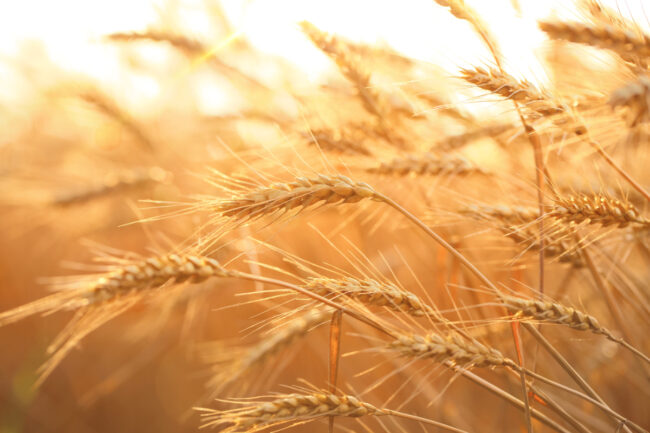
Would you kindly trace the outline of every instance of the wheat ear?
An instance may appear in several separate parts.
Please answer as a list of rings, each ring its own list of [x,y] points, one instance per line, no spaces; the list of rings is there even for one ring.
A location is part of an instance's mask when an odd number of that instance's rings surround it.
[[[643,226],[650,226],[650,220],[643,217],[635,206],[626,200],[621,200],[610,197],[604,194],[596,194],[592,195],[582,194],[556,197],[554,205],[547,215],[564,221],[569,222],[592,224],[600,224],[604,226],[615,225],[619,227],[625,227],[631,223]]]
[[[639,77],[636,81],[630,83],[614,91],[609,99],[609,103],[612,107],[623,106],[628,108],[628,112],[627,121],[630,126],[635,126],[641,123],[648,122],[649,118],[650,101],[650,76],[644,75]]]
[[[619,55],[622,59],[635,63],[645,64],[647,62],[643,59],[650,56],[650,39],[647,35],[620,28],[607,25],[596,26],[577,22],[556,22],[544,21],[539,23],[540,29],[546,33],[552,38],[588,45],[613,51]]]
[[[622,345],[644,360],[650,363],[650,358],[623,340],[613,335],[611,331],[601,325],[595,317],[574,308],[555,302],[527,299],[502,295],[501,300],[506,307],[518,317],[531,318],[540,322],[557,324],[583,331],[588,331],[602,335],[611,340]]]
[[[79,204],[120,192],[133,189],[153,183],[162,182],[168,175],[165,171],[157,167],[153,167],[146,170],[133,170],[116,173],[111,173],[104,178],[102,183],[80,191],[67,192],[63,194],[59,194],[52,200],[52,204],[58,206],[67,206]]]
[[[216,395],[225,387],[234,381],[239,379],[244,373],[261,364],[283,349],[287,347],[297,340],[305,336],[310,330],[324,321],[335,310],[327,308],[313,308],[306,313],[291,319],[276,329],[269,335],[250,347],[236,359],[231,368],[225,369],[220,365],[214,367],[215,375],[208,381],[208,386],[213,387],[212,395]],[[219,345],[217,351],[222,352],[222,346]]]
[[[307,394],[288,394],[270,401],[262,402],[227,411],[222,411],[207,409],[201,409],[206,422],[203,427],[227,426],[223,431],[228,433],[235,432],[253,432],[277,425],[291,422],[298,423],[334,416],[338,416],[356,418],[366,416],[384,416],[388,415],[417,421],[457,433],[466,433],[465,431],[425,418],[388,409],[379,408],[350,395],[336,395],[329,393],[314,392]]]
[[[463,337],[459,333],[452,332],[445,336],[435,333],[430,333],[426,335],[402,334],[389,344],[389,348],[400,353],[405,356],[419,359],[423,358],[432,359],[436,362],[443,363],[450,363],[454,365],[484,367],[509,366],[519,370],[514,362],[505,357],[497,350],[486,346],[474,339]]]
[[[367,172],[385,175],[403,176],[410,175],[465,175],[474,173],[487,174],[484,170],[474,164],[462,156],[446,154],[440,157],[430,153],[426,153],[419,155],[411,155],[404,157],[396,158],[389,162],[385,162],[376,167],[369,168]]]
[[[364,199],[381,200],[374,189],[365,183],[355,182],[343,175],[329,176],[321,174],[314,178],[299,177],[293,182],[272,184],[229,199],[219,200],[214,204],[213,209],[219,213],[227,217],[243,220],[253,219],[279,212],[285,212],[293,210],[301,211],[318,203],[329,204],[356,203]]]
[[[550,95],[537,89],[530,82],[523,80],[518,80],[502,71],[495,69],[485,69],[480,67],[476,67],[472,69],[465,69],[461,70],[462,78],[468,82],[473,84],[480,88],[499,95],[507,99],[523,103],[526,108],[543,116],[549,116],[560,113],[563,111],[559,104],[554,103]]]
[[[401,289],[388,282],[381,282],[371,279],[360,279],[349,277],[341,279],[333,279],[324,277],[308,278],[303,287],[324,297],[336,297],[341,296],[358,301],[366,305],[383,306],[415,316],[421,316],[438,317],[439,315],[434,309],[425,303],[414,294]]]

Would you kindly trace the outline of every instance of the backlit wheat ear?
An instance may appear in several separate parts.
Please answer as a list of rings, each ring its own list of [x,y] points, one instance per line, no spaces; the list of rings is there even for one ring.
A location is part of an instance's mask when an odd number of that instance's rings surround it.
[[[638,29],[638,26],[634,22],[627,19],[622,16],[616,11],[603,5],[599,0],[580,0],[577,5],[591,16],[590,18],[594,23],[604,25],[610,25],[617,28],[628,30]]]
[[[155,149],[153,141],[144,131],[135,119],[107,95],[93,89],[79,93],[78,97],[90,104],[97,110],[109,118],[114,120],[134,137],[140,145],[150,151]]]
[[[500,63],[502,55],[495,39],[488,29],[487,24],[481,19],[479,15],[466,4],[464,0],[435,0],[435,2],[444,7],[448,8],[450,13],[459,19],[464,20],[471,24],[474,29],[478,34],[486,45],[495,59],[497,63]]]
[[[623,106],[628,108],[628,114],[627,118],[629,126],[635,126],[641,123],[649,122],[650,118],[649,110],[650,108],[650,76],[644,75],[639,77],[637,81],[632,82],[618,89],[612,93],[609,102],[612,107]]]
[[[300,211],[318,204],[332,204],[355,203],[365,199],[383,201],[382,197],[368,184],[354,181],[342,175],[329,176],[321,174],[314,178],[298,177],[295,182],[279,183],[247,192],[229,199],[217,200],[212,207],[217,212],[227,217],[242,220],[248,220],[258,218],[278,212]]]
[[[484,138],[493,139],[503,133],[513,128],[513,126],[509,124],[498,124],[496,125],[490,125],[471,130],[463,134],[450,136],[443,139],[431,148],[433,150],[450,151],[458,149],[474,141]]]
[[[598,334],[603,335],[610,340],[620,344],[645,361],[650,363],[650,358],[635,348],[625,341],[617,337],[609,330],[601,325],[595,317],[574,308],[555,302],[527,299],[504,295],[499,295],[503,303],[516,317],[530,318],[543,323],[557,324],[583,331],[588,331]]]
[[[559,227],[551,232],[545,233],[545,239],[543,252],[545,257],[552,259],[556,259],[561,263],[566,263],[578,268],[584,267],[585,263],[580,253],[580,246],[573,239],[573,233],[569,228]],[[522,245],[528,251],[539,251],[541,247],[539,239],[539,232],[531,226],[522,226],[500,225],[499,228],[508,238]]]
[[[332,59],[337,65],[342,74],[354,85],[365,109],[382,120],[386,117],[389,109],[387,103],[379,92],[373,88],[370,82],[370,74],[362,70],[360,59],[335,37],[321,31],[310,23],[305,21],[300,24],[304,33],[310,38],[315,45]]]
[[[203,416],[205,423],[203,427],[227,426],[222,432],[249,432],[256,431],[269,426],[290,422],[308,421],[329,416],[360,417],[368,415],[377,416],[387,415],[387,412],[347,394],[340,396],[322,393],[314,393],[310,394],[289,394],[271,401],[257,403],[247,406],[227,411],[205,410]]]
[[[350,277],[339,279],[334,279],[323,277],[308,278],[303,287],[325,297],[334,297],[341,296],[356,300],[366,305],[383,306],[398,311],[404,312],[414,316],[421,316],[438,317],[439,313],[412,293],[403,290],[392,284],[369,279],[362,280]]]
[[[475,173],[482,174],[486,174],[486,171],[475,165],[465,158],[458,155],[447,155],[437,156],[431,153],[426,153],[421,155],[410,155],[406,157],[397,158],[389,162],[382,163],[376,167],[369,168],[367,172],[385,175],[403,176],[410,175],[466,175]]]
[[[229,271],[224,268],[215,260],[207,257],[171,254],[163,256],[150,258],[125,265],[117,268],[80,287],[72,289],[66,289],[44,298],[0,314],[0,326],[11,323],[36,314],[49,313],[64,309],[75,309],[87,306],[107,303],[123,296],[139,293],[155,289],[172,280],[177,284],[186,281],[199,282],[211,277],[229,277],[235,275],[233,271]]]
[[[275,354],[302,338],[312,329],[322,323],[329,318],[334,310],[326,308],[313,308],[306,313],[291,319],[260,340],[260,342],[247,348],[244,353],[237,353],[236,359],[234,359],[231,367],[225,367],[220,363],[214,367],[215,375],[208,381],[208,386],[213,389],[212,394],[216,395],[227,386],[235,381],[241,379],[242,375],[265,362]],[[216,348],[216,358],[223,358],[223,345],[219,344]],[[214,357],[209,353],[205,353],[206,361],[214,363]]]
[[[644,34],[607,25],[597,26],[576,22],[554,22],[544,21],[539,23],[540,29],[546,33],[552,38],[578,43],[611,50],[618,54],[622,59],[635,63],[644,64],[648,63],[646,59],[650,56],[650,37]]]
[[[157,288],[171,280],[175,283],[180,283],[185,281],[200,282],[211,277],[233,277],[235,273],[224,268],[215,259],[198,256],[170,254],[165,256],[151,258],[122,267],[97,280],[92,286],[88,296],[89,303],[105,302],[119,296],[135,292]]]
[[[526,108],[543,116],[548,116],[560,113],[563,111],[561,107],[553,102],[551,96],[542,92],[526,81],[520,81],[509,75],[496,69],[485,69],[477,66],[473,69],[464,69],[460,71],[463,79],[483,89],[499,95],[507,99],[522,102]]]
[[[113,33],[105,37],[110,41],[121,42],[146,41],[158,42],[165,42],[180,50],[195,54],[205,51],[204,45],[197,41],[182,35],[162,31],[152,30],[144,32],[123,32]]]
[[[532,222],[539,218],[539,209],[532,207],[504,205],[469,205],[458,210],[458,212],[463,215],[469,216],[473,218],[482,219],[498,220],[500,222],[508,224],[519,224]]]
[[[362,134],[354,134],[355,131],[347,131],[346,129],[332,130],[321,129],[317,130],[312,130],[308,133],[302,134],[309,142],[317,145],[325,151],[330,151],[348,155],[354,155],[371,156],[372,152],[368,148],[363,142]]]
[[[130,190],[150,184],[164,181],[169,176],[165,171],[157,167],[146,170],[132,170],[116,173],[111,173],[104,178],[102,183],[92,186],[83,190],[63,193],[58,195],[52,200],[52,204],[58,206],[70,206],[85,203],[94,199]]]
[[[627,201],[617,199],[601,194],[588,195],[584,194],[577,195],[569,195],[557,198],[552,208],[547,215],[564,221],[570,222],[592,224],[600,224],[604,226],[615,225],[619,227],[625,227],[631,223],[646,226],[650,226],[650,220],[643,217],[633,204]]]
[[[531,318],[544,323],[552,323],[564,325],[574,329],[585,331],[589,331],[612,338],[612,333],[600,325],[596,318],[573,308],[563,305],[559,303],[502,295],[501,299],[506,308],[517,316],[527,318]]]
[[[439,363],[449,363],[453,365],[483,367],[515,366],[514,362],[505,357],[497,350],[486,346],[474,339],[469,339],[453,332],[445,336],[435,333],[424,335],[403,334],[389,344],[389,349],[400,353],[404,356],[417,359],[431,359]]]

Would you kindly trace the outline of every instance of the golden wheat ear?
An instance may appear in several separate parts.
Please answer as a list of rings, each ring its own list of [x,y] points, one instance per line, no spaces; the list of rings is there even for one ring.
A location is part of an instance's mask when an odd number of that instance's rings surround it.
[[[73,309],[85,304],[83,297],[85,290],[65,290],[67,291],[58,292],[40,299],[7,311],[0,313],[0,327],[25,319],[32,316],[41,314],[44,315],[53,313],[62,310]]]

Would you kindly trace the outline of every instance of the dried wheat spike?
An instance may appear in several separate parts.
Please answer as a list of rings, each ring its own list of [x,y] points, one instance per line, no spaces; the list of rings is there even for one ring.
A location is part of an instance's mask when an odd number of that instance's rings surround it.
[[[547,215],[567,222],[594,224],[600,224],[604,226],[613,225],[620,227],[626,227],[628,224],[633,223],[646,226],[650,225],[650,221],[641,216],[639,212],[635,206],[629,202],[609,197],[603,194],[588,195],[584,194],[570,195],[557,198],[552,208]]]
[[[368,148],[363,143],[363,138],[362,134],[355,134],[354,131],[349,131],[342,129],[336,130],[321,129],[317,130],[312,130],[308,133],[304,133],[303,136],[308,139],[310,143],[316,144],[322,149],[326,151],[331,151],[349,155],[356,155],[371,156],[372,154]]]
[[[577,330],[588,331],[604,335],[617,341],[609,330],[601,326],[595,317],[570,307],[555,302],[527,299],[505,295],[501,295],[501,300],[506,307],[518,317],[531,318],[544,323],[552,323],[564,325]]]
[[[123,32],[113,33],[105,37],[111,41],[122,42],[129,42],[143,40],[141,41],[165,42],[180,50],[195,54],[205,51],[204,45],[195,40],[188,38],[185,36],[162,31],[150,30],[144,32]]]
[[[220,364],[214,367],[215,374],[207,385],[215,389],[214,394],[216,394],[225,387],[236,380],[240,379],[243,374],[252,368],[263,363],[284,348],[289,346],[297,340],[303,337],[313,328],[320,324],[331,315],[333,310],[328,308],[313,308],[306,313],[291,319],[262,339],[256,344],[246,349],[243,354],[237,353],[231,368],[225,368]],[[217,358],[221,358],[223,353],[223,345],[217,345]],[[215,362],[213,358],[209,353],[205,356],[209,362]]]
[[[438,150],[449,151],[458,149],[473,141],[484,138],[488,138],[493,139],[497,136],[513,128],[512,124],[497,124],[495,125],[489,125],[457,135],[447,137],[442,140],[433,147],[432,150]]]
[[[280,211],[284,212],[294,210],[301,211],[318,203],[331,204],[353,203],[366,199],[380,201],[384,200],[370,185],[360,182],[355,182],[342,175],[329,176],[321,174],[314,178],[298,177],[295,182],[274,184],[270,186],[257,189],[229,199],[219,200],[214,207],[216,211],[225,216],[243,220],[252,219],[275,213]]]
[[[552,102],[552,98],[547,94],[539,90],[526,80],[520,81],[509,75],[496,69],[491,68],[489,70],[479,67],[472,69],[464,69],[460,71],[463,79],[483,89],[499,95],[505,98],[521,102],[529,109],[543,116],[548,116],[560,113],[563,111],[559,105]]]
[[[597,0],[581,0],[578,4],[581,9],[582,9],[590,15],[590,20],[597,24],[601,24],[610,25],[617,28],[627,30],[634,29],[638,29],[637,24],[621,16],[618,12],[607,7],[602,4]]]
[[[539,25],[542,31],[548,34],[551,38],[565,40],[571,42],[578,43],[611,50],[618,54],[621,58],[627,61],[642,65],[646,63],[644,59],[650,56],[650,37],[644,34],[614,27],[610,25],[595,26],[577,22],[540,22]]]
[[[498,64],[501,60],[501,54],[495,39],[488,29],[488,27],[480,17],[480,15],[466,5],[464,0],[434,0],[435,2],[444,7],[449,8],[450,13],[459,19],[464,20],[471,24],[474,29],[479,35],[490,51]]]
[[[350,277],[339,279],[334,279],[323,277],[309,278],[303,287],[324,297],[339,296],[344,296],[361,302],[366,305],[385,306],[397,311],[404,312],[414,316],[423,316],[438,317],[437,312],[412,293],[404,291],[390,283],[381,283],[375,280],[369,279],[362,280]]]
[[[425,153],[418,155],[409,155],[405,157],[400,157],[388,162],[381,163],[379,166],[367,169],[368,172],[377,174],[401,176],[412,175],[464,175],[477,173],[480,174],[486,174],[486,172],[472,163],[467,159],[459,155],[444,154],[440,157],[430,153]]]
[[[115,173],[111,173],[104,178],[102,183],[81,191],[68,192],[59,195],[53,199],[52,204],[59,206],[66,206],[84,203],[97,198],[143,186],[152,183],[163,182],[168,175],[165,171],[157,167],[154,167],[147,170],[133,170]]]
[[[271,401],[255,403],[248,406],[227,411],[207,410],[204,416],[206,422],[203,427],[212,427],[227,425],[223,432],[237,432],[256,431],[266,426],[270,426],[288,422],[306,421],[331,416],[358,417],[369,415],[376,416],[387,415],[387,412],[372,405],[359,400],[355,396],[346,395],[340,396],[323,393],[299,394],[295,393],[283,396]]]
[[[121,267],[100,278],[92,285],[88,294],[88,299],[91,304],[107,301],[128,293],[147,289],[156,288],[173,279],[175,283],[187,281],[200,282],[211,277],[231,277],[235,275],[234,271],[227,270],[214,259],[206,257],[186,255],[169,254],[164,256],[150,258]]]
[[[171,280],[177,283],[185,281],[199,282],[211,277],[227,277],[236,276],[236,272],[226,270],[216,260],[206,257],[170,254],[163,256],[150,258],[119,267],[107,273],[90,283],[69,289],[67,288],[45,297],[0,314],[0,326],[15,322],[37,314],[52,313],[61,310],[76,309],[96,305],[114,300],[121,296],[156,288]]]
[[[370,82],[370,74],[362,70],[360,59],[352,52],[339,39],[320,30],[310,23],[305,21],[301,23],[302,30],[312,41],[318,48],[335,61],[340,71],[348,80],[354,84],[358,94],[362,101],[364,108],[370,113],[381,119],[385,118],[389,110],[388,105],[380,93],[373,88]]]
[[[514,362],[505,357],[497,350],[486,346],[474,339],[468,339],[456,333],[451,333],[443,337],[436,333],[431,333],[425,336],[401,334],[397,339],[390,343],[389,348],[398,351],[405,356],[415,358],[428,358],[440,363],[450,363],[458,365],[469,365],[479,367],[514,366]]]
[[[534,221],[539,218],[540,213],[538,209],[533,207],[515,206],[502,204],[498,205],[469,205],[458,210],[460,214],[479,219],[488,219],[497,220],[502,223],[513,224],[526,223]]]
[[[639,77],[637,81],[632,82],[614,91],[610,97],[609,104],[613,107],[624,106],[629,109],[627,118],[629,126],[635,126],[640,123],[648,122],[650,119],[649,109],[650,105],[650,76],[644,75]]]
[[[548,258],[556,259],[561,263],[566,263],[578,268],[584,267],[585,263],[580,252],[580,246],[573,241],[573,232],[568,228],[562,226],[544,234],[544,256]],[[539,251],[541,246],[539,239],[539,231],[530,225],[526,226],[501,225],[499,228],[506,236],[516,242],[524,245],[527,251]]]
[[[102,93],[95,89],[80,92],[78,95],[79,98],[94,106],[101,113],[114,120],[132,135],[143,146],[150,150],[155,148],[154,144],[150,137],[146,134],[135,119],[131,115],[126,112],[114,101],[107,95]]]

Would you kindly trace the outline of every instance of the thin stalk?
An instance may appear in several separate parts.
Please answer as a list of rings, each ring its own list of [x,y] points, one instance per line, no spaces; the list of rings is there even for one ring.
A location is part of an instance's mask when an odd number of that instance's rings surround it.
[[[608,407],[606,403],[588,383],[582,377],[561,354],[538,330],[533,324],[527,323],[522,323],[526,328],[534,337],[578,385],[591,397]],[[626,432],[631,433],[628,427],[625,424],[623,427]]]
[[[458,366],[454,366],[450,364],[449,366],[454,369],[467,378],[498,396],[514,406],[525,410],[525,404],[523,402],[512,395],[473,373]],[[559,424],[536,409],[530,408],[530,415],[543,423],[561,433],[569,433],[569,430]]]
[[[382,409],[382,411],[388,415],[416,421],[426,424],[435,426],[452,432],[461,433],[469,433],[465,430],[462,430],[449,425],[415,415],[410,414],[396,411],[388,409]]]

